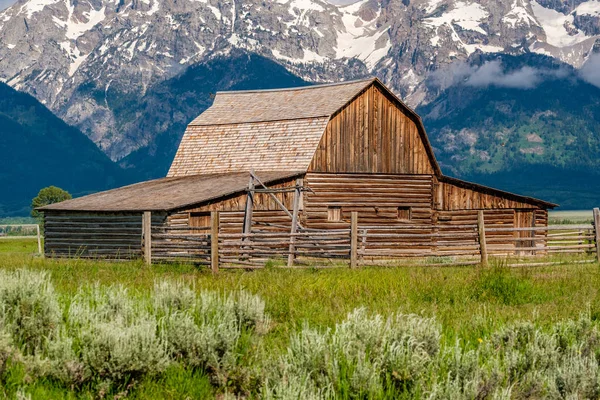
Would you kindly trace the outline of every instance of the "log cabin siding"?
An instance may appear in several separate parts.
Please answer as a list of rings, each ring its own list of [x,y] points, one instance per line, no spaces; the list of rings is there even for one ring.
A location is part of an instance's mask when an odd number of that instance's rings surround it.
[[[400,108],[376,85],[371,85],[338,113],[332,117],[318,146],[308,172],[363,173],[402,174],[422,174],[433,175],[434,171],[416,123]]]
[[[304,208],[301,217],[301,222],[310,228],[347,228],[350,221],[350,215],[351,211],[357,211],[360,225],[368,224],[373,225],[428,224],[432,223],[432,176],[428,175],[338,174],[308,173],[305,177],[304,183],[313,191],[304,193]],[[328,216],[328,207],[341,207],[342,221],[329,221]],[[409,207],[411,216],[410,220],[398,219],[398,208]]]
[[[217,201],[209,202],[203,205],[178,211],[168,216],[168,225],[173,226],[190,226],[190,214],[215,211],[220,211],[220,231],[226,233],[238,233],[242,232],[247,197],[247,193],[242,193]],[[258,229],[274,231],[289,231],[291,227],[291,219],[287,213],[283,210],[280,207],[270,195],[265,193],[255,193],[253,209],[253,229]],[[274,195],[287,209],[291,211],[293,206],[293,192],[274,193]],[[295,186],[297,180],[293,179],[268,186],[274,189],[290,188]],[[274,226],[268,227],[264,223],[274,224]],[[211,225],[207,223],[206,225],[207,229]]]
[[[435,191],[434,196],[436,208],[440,210],[458,210],[481,209],[513,209],[517,208],[524,209],[535,209],[539,207],[523,202],[516,201],[503,196],[472,189],[460,187],[451,183],[441,182],[437,182],[434,186]]]
[[[46,211],[44,217],[44,253],[50,257],[70,257],[93,258],[121,259],[140,258],[142,245],[142,213],[126,213],[56,212]],[[152,226],[163,225],[166,220],[166,213],[152,213]]]

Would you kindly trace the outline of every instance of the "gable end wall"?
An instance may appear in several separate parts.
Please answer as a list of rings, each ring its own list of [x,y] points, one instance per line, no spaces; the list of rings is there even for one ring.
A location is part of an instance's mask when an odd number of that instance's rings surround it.
[[[376,85],[371,85],[361,94],[331,118],[310,165],[308,172],[356,173],[413,174],[433,175],[434,171],[416,123],[407,115]]]

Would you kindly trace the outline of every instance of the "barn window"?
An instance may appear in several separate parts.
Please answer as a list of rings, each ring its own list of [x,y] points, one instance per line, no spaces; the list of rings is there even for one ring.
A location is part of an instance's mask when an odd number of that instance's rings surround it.
[[[397,212],[397,219],[402,221],[411,220],[412,215],[411,208],[409,207],[398,207]]]
[[[210,227],[210,219],[211,215],[210,212],[191,212],[189,218],[189,226],[196,227]]]
[[[329,206],[328,209],[328,213],[327,218],[328,216],[328,221],[341,221],[342,219],[342,212],[341,207],[337,206]]]

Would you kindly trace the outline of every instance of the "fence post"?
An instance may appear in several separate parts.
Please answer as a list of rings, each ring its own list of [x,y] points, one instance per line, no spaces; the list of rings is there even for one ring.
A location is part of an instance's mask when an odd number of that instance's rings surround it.
[[[295,256],[296,249],[295,246],[295,238],[294,234],[297,232],[298,222],[298,217],[300,204],[302,193],[300,188],[303,184],[302,179],[296,179],[296,188],[294,193],[293,206],[292,223],[291,221],[290,239],[288,259],[288,268],[293,267]]]
[[[146,265],[151,265],[152,261],[151,250],[151,211],[145,211],[143,215],[142,226],[143,230],[144,246],[144,257]]]
[[[218,242],[219,226],[219,211],[212,211],[211,214],[211,268],[213,273],[217,273],[219,270],[219,246]]]
[[[38,252],[41,257],[44,257],[44,254],[42,250],[41,241],[40,227],[38,223],[36,226],[37,236],[37,238]]]
[[[600,209],[598,208],[594,208],[593,210],[594,224],[595,237],[596,251],[597,260],[600,264],[600,213]]]
[[[480,263],[482,267],[486,267],[488,264],[488,257],[486,240],[485,233],[484,213],[483,210],[478,210],[478,218],[477,222],[478,230],[478,234],[480,247],[480,251],[481,259]]]
[[[351,230],[350,234],[351,234],[350,268],[357,268],[358,242],[358,215],[356,211],[352,211],[351,214]]]

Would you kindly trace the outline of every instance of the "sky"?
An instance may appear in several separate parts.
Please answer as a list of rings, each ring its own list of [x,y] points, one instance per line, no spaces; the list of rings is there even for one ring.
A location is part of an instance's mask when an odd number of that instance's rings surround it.
[[[14,3],[15,3],[15,0],[0,0],[0,11],[8,7]]]

